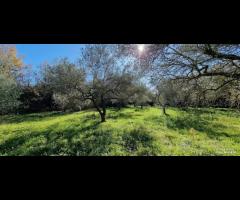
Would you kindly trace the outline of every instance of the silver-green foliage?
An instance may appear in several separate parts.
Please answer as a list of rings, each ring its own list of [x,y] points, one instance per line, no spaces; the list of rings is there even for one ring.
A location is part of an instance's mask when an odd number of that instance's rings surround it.
[[[6,114],[11,112],[16,111],[16,110],[20,103],[18,100],[18,99],[20,95],[20,90],[17,84],[14,80],[10,78],[6,78],[6,77],[0,74],[0,114]]]

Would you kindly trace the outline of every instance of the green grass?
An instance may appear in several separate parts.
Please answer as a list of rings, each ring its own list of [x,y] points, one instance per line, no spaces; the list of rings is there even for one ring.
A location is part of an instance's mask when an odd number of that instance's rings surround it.
[[[85,111],[67,114],[55,112],[42,113],[22,115],[9,115],[0,117],[0,155],[89,155],[93,156],[104,155],[131,155],[135,156],[156,155],[240,155],[240,112],[235,110],[210,108],[206,109],[189,109],[186,111],[174,108],[166,110],[170,116],[163,116],[159,108],[146,108],[142,109],[126,108],[119,111],[113,109],[109,109],[107,115],[107,122],[103,123],[99,123],[99,117],[97,112],[93,111]]]

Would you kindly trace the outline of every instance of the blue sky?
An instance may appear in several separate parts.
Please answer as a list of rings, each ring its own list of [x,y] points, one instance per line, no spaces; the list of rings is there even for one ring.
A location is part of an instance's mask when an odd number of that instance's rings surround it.
[[[76,59],[80,57],[81,49],[84,46],[80,44],[17,44],[16,47],[19,55],[22,55],[24,58],[24,63],[28,65],[31,65],[34,71],[38,71],[37,70],[42,63],[46,62],[51,63],[55,60],[59,58],[66,57],[68,57],[70,61],[76,61]]]

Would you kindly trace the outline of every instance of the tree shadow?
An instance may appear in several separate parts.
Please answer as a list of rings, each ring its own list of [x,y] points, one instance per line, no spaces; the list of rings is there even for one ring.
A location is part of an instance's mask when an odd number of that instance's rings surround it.
[[[181,131],[182,130],[187,130],[194,129],[200,132],[205,133],[206,133],[209,138],[212,139],[221,139],[221,137],[225,137],[232,138],[235,140],[233,141],[238,141],[240,137],[240,135],[231,135],[221,130],[227,127],[222,124],[218,123],[214,123],[214,124],[205,117],[202,117],[200,113],[202,112],[197,112],[197,114],[184,114],[180,116],[175,117],[171,117],[169,116],[165,118],[165,122],[167,127],[171,129],[177,130],[181,130],[180,131],[180,133],[186,133],[185,131]]]
[[[206,126],[208,125],[208,122],[203,119],[202,118],[198,116],[188,115],[183,115],[181,116],[174,117],[170,116],[166,116],[165,121],[168,128],[175,129],[175,130],[180,129],[187,129],[194,128],[196,130],[200,131],[204,131]]]
[[[45,131],[33,132],[30,131],[23,134],[21,130],[15,133],[16,135],[6,140],[0,144],[0,155],[26,155],[30,156],[53,155],[102,155],[108,153],[110,149],[111,144],[114,143],[111,131],[98,130],[98,125],[101,123],[97,121],[91,121],[91,123],[84,124],[84,119],[80,125],[76,124],[72,124],[72,125],[63,129],[58,129],[60,125],[59,123],[54,124],[48,127]],[[85,123],[86,122],[91,119],[85,119]]]
[[[15,123],[30,122],[40,121],[53,118],[55,117],[62,116],[69,114],[70,113],[58,112],[45,112],[41,113],[37,113],[27,114],[13,115],[9,115],[1,116],[0,119],[0,124],[8,124]]]
[[[0,143],[0,155],[10,155],[14,156],[18,155],[33,156],[59,155],[66,156],[64,155],[81,156],[95,156],[112,155],[114,151],[114,148],[119,149],[125,155],[156,155],[157,153],[153,145],[154,139],[145,128],[141,127],[128,131],[122,134],[118,135],[111,129],[104,130],[99,126],[100,122],[92,120],[89,116],[82,119],[81,124],[72,124],[65,128],[61,128],[60,123],[56,123],[48,127],[44,131],[34,132],[30,131],[24,135],[21,129],[17,131],[15,136],[5,140],[4,142]]]
[[[133,111],[131,112],[126,112],[128,113],[123,112],[109,113],[107,116],[107,118],[116,120],[117,119],[133,119],[139,116],[142,116],[141,113],[137,113]]]
[[[113,113],[115,114],[111,113],[112,114],[108,114],[107,117],[109,119],[115,119],[113,120],[127,118],[128,119],[132,119],[133,118],[133,114],[127,113],[128,114],[122,113]]]
[[[126,151],[128,155],[134,155],[147,156],[156,155],[158,154],[158,150],[154,144],[155,139],[149,132],[145,127],[141,126],[129,131],[124,133],[122,136],[124,150]]]
[[[137,114],[133,112],[126,112],[128,113],[120,112],[108,112],[106,116],[106,120],[111,119],[128,119],[132,118],[131,119],[137,116],[139,116],[142,114]],[[100,118],[101,120],[99,113],[91,113],[93,114],[88,114],[84,116],[81,120],[83,123],[95,121],[99,121],[100,123]],[[114,109],[112,109],[109,111],[114,111]]]
[[[236,109],[224,108],[212,108],[214,107],[208,108],[194,108],[190,107],[192,108],[188,108],[182,109],[184,108],[180,109],[182,108],[179,109],[189,114],[202,115],[211,115],[213,118],[215,114],[218,113],[222,115],[224,115],[232,117],[240,117],[240,110]]]

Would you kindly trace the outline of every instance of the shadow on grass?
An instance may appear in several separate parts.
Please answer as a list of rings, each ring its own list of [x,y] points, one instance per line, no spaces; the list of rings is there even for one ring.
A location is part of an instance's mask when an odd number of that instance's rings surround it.
[[[188,130],[193,128],[194,129],[200,132],[205,133],[206,133],[209,138],[212,139],[220,139],[220,137],[226,137],[231,138],[236,142],[238,142],[240,138],[240,135],[230,135],[227,133],[221,130],[227,127],[222,124],[216,123],[213,124],[213,122],[209,121],[207,116],[202,117],[201,112],[196,112],[196,114],[184,114],[180,116],[174,117],[169,116],[165,118],[165,122],[167,127],[171,129],[178,130],[180,130],[180,132],[180,133],[184,133],[185,132],[181,130]]]
[[[37,132],[31,132],[30,130],[25,133],[19,130],[14,137],[7,139],[0,144],[0,155],[21,155],[34,156],[55,155],[92,156],[113,155],[117,150],[123,155],[156,155],[157,151],[153,146],[154,139],[147,130],[142,127],[136,128],[123,133],[120,130],[119,134],[114,130],[109,129],[105,130],[101,129],[98,121],[93,121],[87,117],[83,119],[82,124],[71,124],[65,128],[61,128],[61,124],[57,123],[47,128],[43,131]],[[85,120],[86,124],[83,123]]]
[[[123,145],[126,152],[128,152],[129,155],[135,155],[146,156],[157,155],[158,151],[155,147],[154,144],[154,137],[148,132],[146,128],[142,127],[139,127],[134,129],[129,132],[127,132],[122,135]]]
[[[11,115],[1,116],[0,119],[0,124],[9,124],[14,123],[31,122],[45,120],[49,118],[57,117],[59,116],[63,116],[68,114],[70,113],[58,112],[45,112],[41,113],[26,114],[16,115]]]
[[[59,124],[57,123],[53,125],[48,127],[45,131],[38,132],[34,132],[26,131],[29,132],[24,134],[20,129],[14,137],[8,139],[0,144],[0,155],[72,155],[76,155],[72,148],[73,142],[73,137],[80,137],[81,135],[85,135],[90,131],[96,130],[99,123],[97,121],[86,126],[73,125],[64,129],[58,130]]]
[[[214,117],[214,115],[218,114],[225,115],[231,117],[240,117],[240,110],[236,109],[224,108],[216,108],[210,107],[212,108],[178,108],[183,111],[184,111],[189,114],[202,115],[206,115],[206,116],[208,115]]]
[[[133,119],[139,116],[143,116],[142,115],[141,113],[137,113],[133,111],[131,112],[125,112],[127,113],[122,112],[116,113],[118,112],[114,113],[109,113],[107,116],[108,119]]]

